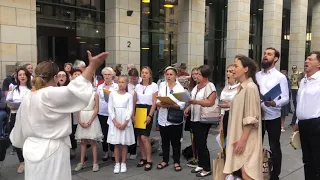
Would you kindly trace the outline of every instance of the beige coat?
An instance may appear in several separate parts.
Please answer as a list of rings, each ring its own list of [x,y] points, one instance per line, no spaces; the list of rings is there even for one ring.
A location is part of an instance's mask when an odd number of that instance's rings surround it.
[[[244,167],[247,174],[252,178],[256,180],[263,180],[262,168],[263,164],[262,147],[262,132],[260,100],[259,91],[256,85],[251,78],[246,81],[242,83],[239,93],[235,96],[232,102],[230,111],[228,127],[228,133],[226,151],[226,160],[224,170],[223,172],[226,174],[230,174]],[[241,155],[236,155],[234,152],[234,147],[233,143],[241,138],[244,126],[248,125],[250,124],[255,126],[251,131],[247,141],[244,153]]]

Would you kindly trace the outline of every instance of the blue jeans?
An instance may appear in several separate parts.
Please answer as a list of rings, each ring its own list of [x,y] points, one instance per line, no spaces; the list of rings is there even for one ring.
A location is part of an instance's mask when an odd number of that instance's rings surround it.
[[[7,113],[4,111],[0,111],[0,136],[1,136],[4,134],[3,129],[4,131],[3,127],[4,129],[4,124],[7,118]]]

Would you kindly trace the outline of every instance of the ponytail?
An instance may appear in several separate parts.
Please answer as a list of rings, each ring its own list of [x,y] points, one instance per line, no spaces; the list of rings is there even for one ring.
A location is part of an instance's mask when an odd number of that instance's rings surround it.
[[[33,85],[34,85],[32,91],[35,91],[43,88],[47,86],[46,83],[42,77],[36,76],[35,76],[32,81]]]

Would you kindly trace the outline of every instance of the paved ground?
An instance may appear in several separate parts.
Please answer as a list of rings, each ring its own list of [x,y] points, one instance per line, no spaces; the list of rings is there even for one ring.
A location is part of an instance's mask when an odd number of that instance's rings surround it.
[[[154,169],[146,173],[142,168],[135,168],[138,160],[128,160],[128,172],[124,174],[114,175],[113,172],[113,162],[104,163],[100,162],[100,171],[94,173],[91,166],[92,162],[91,153],[88,152],[89,159],[87,163],[89,167],[78,173],[73,172],[73,180],[117,180],[121,179],[134,180],[145,180],[178,179],[191,180],[200,179],[195,177],[195,175],[190,173],[191,169],[186,166],[186,161],[181,157],[183,170],[180,172],[174,172],[172,163],[168,168],[161,170],[162,171]],[[283,157],[282,172],[280,176],[282,180],[304,180],[303,172],[304,174],[303,167],[301,150],[294,150],[289,143],[289,139],[292,132],[290,128],[286,132],[282,133],[281,141]],[[2,173],[0,176],[0,180],[23,180],[23,175],[17,174],[16,170],[18,163],[17,157],[10,154],[11,149],[8,149],[7,157],[3,165]],[[208,138],[208,145],[212,159],[214,159],[219,149],[218,145],[215,140],[215,136],[218,132],[213,127]],[[188,133],[185,133],[182,148],[187,147],[190,143],[190,138]],[[158,152],[153,155],[153,161],[156,165],[161,161],[161,157],[158,156]],[[79,155],[77,158],[71,162],[73,170],[74,169],[79,160]],[[152,132],[152,136],[160,136],[157,131]],[[287,119],[287,125],[291,120],[291,114]],[[268,147],[267,136],[265,138],[265,146]],[[213,179],[211,177],[201,179]],[[103,155],[100,151],[99,157]]]

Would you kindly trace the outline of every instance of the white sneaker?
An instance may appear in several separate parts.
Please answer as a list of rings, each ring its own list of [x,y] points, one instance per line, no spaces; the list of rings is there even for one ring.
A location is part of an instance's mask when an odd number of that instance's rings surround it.
[[[126,163],[121,163],[121,173],[125,173],[127,170]]]
[[[129,156],[130,161],[131,160],[135,160],[137,158],[137,154],[133,154]]]
[[[120,171],[120,163],[116,163],[114,167],[114,174],[118,174]]]
[[[94,164],[92,169],[93,171],[94,172],[98,172],[99,170],[99,165],[98,164]]]
[[[85,164],[83,163],[78,163],[75,169],[76,172],[80,171],[81,169],[85,168]]]
[[[281,132],[285,132],[285,130],[283,126],[281,129]]]

